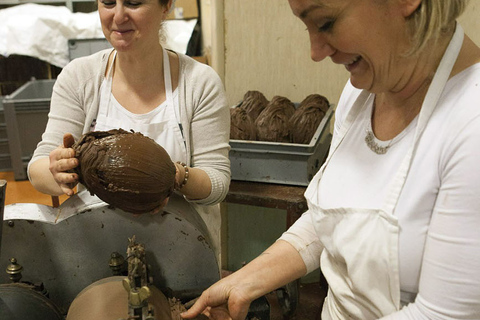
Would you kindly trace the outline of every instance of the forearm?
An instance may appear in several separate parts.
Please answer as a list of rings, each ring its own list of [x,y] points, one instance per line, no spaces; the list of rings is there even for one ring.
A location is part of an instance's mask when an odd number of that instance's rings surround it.
[[[284,285],[305,275],[306,273],[306,267],[300,255],[292,245],[285,241],[281,240],[276,242],[255,259],[233,274],[224,279],[229,282],[232,287],[243,287],[244,294],[248,296],[249,300],[251,301]]]
[[[251,302],[256,299],[272,291],[277,288],[298,278],[305,274],[306,268],[301,257],[296,250],[287,242],[279,240],[258,257],[241,269],[219,281],[203,292],[201,296],[195,304],[186,312],[181,314],[183,318],[190,319],[203,312],[212,314],[218,311],[225,315],[229,313],[229,318],[235,320],[240,320],[245,319]]]
[[[31,164],[29,168],[29,177],[30,181],[36,190],[40,192],[54,196],[58,196],[64,194],[61,188],[58,184],[54,179],[49,169],[49,158],[41,158]]]

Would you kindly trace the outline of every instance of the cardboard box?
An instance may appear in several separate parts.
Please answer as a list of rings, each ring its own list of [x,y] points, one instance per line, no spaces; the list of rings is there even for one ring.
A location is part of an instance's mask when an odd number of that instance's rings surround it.
[[[175,2],[175,6],[172,11],[167,18],[167,19],[172,20],[185,20],[194,19],[199,17],[199,12],[197,4],[197,0],[176,0]]]

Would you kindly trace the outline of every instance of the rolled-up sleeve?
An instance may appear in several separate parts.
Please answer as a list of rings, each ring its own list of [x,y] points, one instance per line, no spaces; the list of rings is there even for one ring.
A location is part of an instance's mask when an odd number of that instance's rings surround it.
[[[320,267],[320,256],[324,248],[322,244],[321,244],[313,226],[310,209],[308,210],[285,232],[282,235],[278,240],[283,240],[288,242],[299,252],[307,268],[307,273],[310,273]]]

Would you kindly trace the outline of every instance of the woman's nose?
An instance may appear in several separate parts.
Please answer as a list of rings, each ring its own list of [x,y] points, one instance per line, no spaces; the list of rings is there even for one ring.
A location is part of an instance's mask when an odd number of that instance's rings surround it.
[[[316,62],[322,61],[323,60],[328,57],[334,53],[335,53],[335,49],[329,44],[324,35],[320,34],[310,34],[311,52],[311,59]]]
[[[115,8],[114,20],[116,24],[121,24],[127,21],[128,19],[128,14],[126,11],[126,9],[121,2],[117,1]]]

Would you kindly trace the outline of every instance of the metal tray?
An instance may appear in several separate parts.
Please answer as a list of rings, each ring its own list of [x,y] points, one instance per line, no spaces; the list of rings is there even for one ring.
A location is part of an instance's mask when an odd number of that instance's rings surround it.
[[[318,127],[309,144],[282,143],[259,141],[235,140],[230,140],[231,149],[229,155],[231,163],[231,168],[232,180],[261,182],[292,185],[307,186],[310,181],[324,162],[328,153],[332,137],[330,130],[330,125],[334,112],[334,106],[331,105]]]

